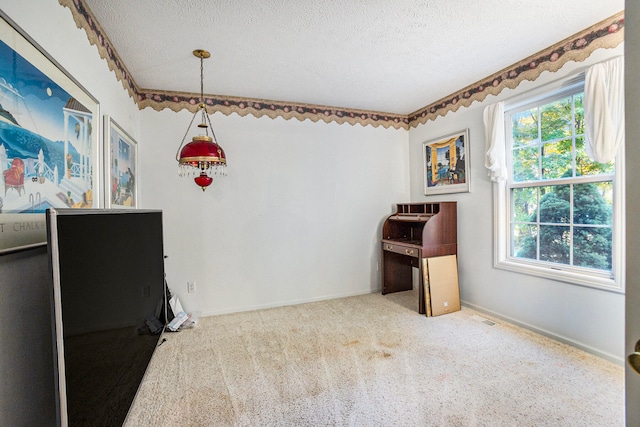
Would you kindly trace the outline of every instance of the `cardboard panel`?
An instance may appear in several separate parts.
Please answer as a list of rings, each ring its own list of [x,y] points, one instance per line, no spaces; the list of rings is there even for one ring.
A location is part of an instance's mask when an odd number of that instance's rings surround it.
[[[431,305],[430,316],[436,316],[460,310],[460,303],[456,255],[450,255],[438,257],[426,258],[427,267],[424,274],[429,277],[425,282],[425,293],[429,291],[429,298]]]
[[[429,276],[428,271],[427,258],[421,258],[422,266],[423,282],[425,301],[425,315],[428,317],[432,316],[431,309],[431,299],[429,283]]]

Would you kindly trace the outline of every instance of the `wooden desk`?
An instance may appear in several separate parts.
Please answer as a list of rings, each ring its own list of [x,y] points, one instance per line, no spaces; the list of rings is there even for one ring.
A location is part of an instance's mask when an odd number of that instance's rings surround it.
[[[383,225],[382,254],[382,294],[411,290],[413,286],[412,268],[419,268],[419,313],[426,314],[424,283],[424,278],[426,258],[431,257],[457,254],[457,202],[438,202],[429,203],[398,204],[396,213],[388,217]]]

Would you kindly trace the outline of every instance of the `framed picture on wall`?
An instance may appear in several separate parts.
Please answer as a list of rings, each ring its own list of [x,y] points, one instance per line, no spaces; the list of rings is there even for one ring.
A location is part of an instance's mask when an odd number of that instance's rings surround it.
[[[110,117],[110,116],[104,115],[105,143],[105,164],[106,206],[110,208],[136,208],[138,204],[138,192],[136,179],[138,154],[136,141],[120,126]]]
[[[79,83],[7,16],[0,10],[0,225],[0,252],[40,244],[46,241],[45,212],[47,208],[98,208],[102,197],[100,175],[99,103]]]
[[[468,128],[445,136],[428,141],[423,143],[423,155],[424,175],[425,195],[465,192],[470,192],[469,135]]]

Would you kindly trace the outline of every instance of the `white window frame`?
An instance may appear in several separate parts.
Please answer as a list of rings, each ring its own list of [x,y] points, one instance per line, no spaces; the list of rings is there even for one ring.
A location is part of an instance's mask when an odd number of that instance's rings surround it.
[[[624,294],[625,288],[624,259],[625,235],[624,176],[624,148],[622,143],[615,159],[616,166],[613,181],[612,272],[611,273],[573,266],[557,265],[547,262],[514,257],[510,255],[510,189],[512,173],[511,124],[508,118],[513,111],[525,109],[528,104],[537,103],[547,98],[558,97],[574,93],[584,87],[584,73],[579,76],[558,81],[521,95],[505,102],[505,132],[508,175],[507,181],[493,183],[494,217],[494,267],[506,270],[603,290]]]

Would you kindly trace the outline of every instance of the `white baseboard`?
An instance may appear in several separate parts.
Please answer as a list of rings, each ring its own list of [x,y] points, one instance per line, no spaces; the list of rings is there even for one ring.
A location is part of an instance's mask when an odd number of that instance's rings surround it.
[[[619,357],[571,339],[541,328],[535,326],[484,308],[480,306],[464,301],[460,301],[462,305],[518,326],[555,340],[572,346],[594,355],[622,366],[624,366],[625,362],[624,358]]]
[[[215,311],[202,312],[201,316],[205,317],[242,312],[258,310],[272,308],[295,305],[321,301],[342,298],[363,295],[380,292],[380,288],[376,289],[370,289],[350,292],[326,295],[311,298],[282,301],[267,304],[236,307],[231,309]]]

